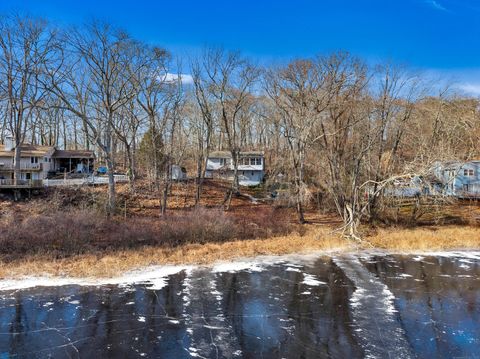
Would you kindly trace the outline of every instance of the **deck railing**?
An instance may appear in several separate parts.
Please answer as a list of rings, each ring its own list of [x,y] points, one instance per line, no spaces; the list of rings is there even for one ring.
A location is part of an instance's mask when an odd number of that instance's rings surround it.
[[[41,170],[42,168],[42,164],[40,163],[20,163],[20,170]],[[2,163],[4,162],[0,163],[0,170],[15,170],[15,165],[12,163]]]
[[[0,179],[0,188],[37,188],[44,187],[67,186],[95,185],[98,184],[108,184],[108,177],[88,176],[88,177],[72,179],[56,179],[34,180],[28,180],[20,179],[16,180],[12,179]],[[129,181],[128,176],[124,175],[114,175],[115,183],[123,183]]]
[[[109,179],[107,177],[91,176],[75,179],[47,179],[43,181],[44,187],[65,186],[74,186],[87,185],[104,184],[108,184]],[[114,175],[115,183],[119,183],[128,182],[128,176],[124,175]]]
[[[37,188],[42,187],[42,180],[32,180],[16,179],[18,180],[10,179],[0,179],[0,187],[19,188]]]

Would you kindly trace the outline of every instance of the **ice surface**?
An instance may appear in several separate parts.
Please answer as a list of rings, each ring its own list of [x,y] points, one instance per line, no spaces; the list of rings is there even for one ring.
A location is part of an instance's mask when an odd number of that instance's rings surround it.
[[[267,256],[205,266],[172,266],[147,268],[130,272],[117,278],[99,280],[43,277],[0,281],[0,357],[115,357],[218,358],[223,357],[276,358],[451,357],[476,357],[480,343],[480,253],[456,251],[390,254],[381,250],[329,257],[322,252],[305,255]]]

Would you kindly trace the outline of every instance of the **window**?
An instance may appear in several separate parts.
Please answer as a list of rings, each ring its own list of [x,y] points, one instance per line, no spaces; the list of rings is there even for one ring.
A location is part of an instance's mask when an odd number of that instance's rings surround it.
[[[245,158],[245,165],[250,165],[252,166],[261,165],[261,158],[253,157],[251,158]]]
[[[467,184],[463,184],[463,191],[468,192],[469,190],[469,185]]]
[[[31,157],[31,163],[33,164],[37,164],[38,162],[38,157]]]
[[[48,162],[48,158],[46,157],[44,157],[44,162],[47,163]]]
[[[226,163],[226,159],[224,158],[220,158],[219,161],[221,166],[224,166]]]
[[[472,169],[464,169],[464,176],[474,176],[474,170]]]

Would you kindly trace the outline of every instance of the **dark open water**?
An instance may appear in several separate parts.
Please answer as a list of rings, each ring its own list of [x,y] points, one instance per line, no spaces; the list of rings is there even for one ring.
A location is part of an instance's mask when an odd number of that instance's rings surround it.
[[[149,282],[126,285],[38,287],[0,291],[0,358],[284,358],[361,358],[366,357],[389,358],[480,358],[480,254],[459,252],[426,256],[369,254],[350,255],[334,257],[288,257],[265,261],[260,260],[251,266],[222,266],[184,270],[166,277],[166,285],[154,286]]]

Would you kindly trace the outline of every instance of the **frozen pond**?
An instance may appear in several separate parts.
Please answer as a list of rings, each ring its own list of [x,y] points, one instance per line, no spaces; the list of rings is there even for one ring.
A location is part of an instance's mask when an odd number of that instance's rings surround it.
[[[332,256],[294,256],[260,259],[254,262],[238,262],[206,268],[171,268],[162,274],[134,275],[130,282],[126,279],[94,287],[88,282],[75,284],[34,281],[0,283],[0,358],[142,358],[358,358],[368,357],[389,358],[427,358],[480,358],[480,252],[453,252],[416,255],[356,254]],[[50,285],[30,287],[34,284]]]

